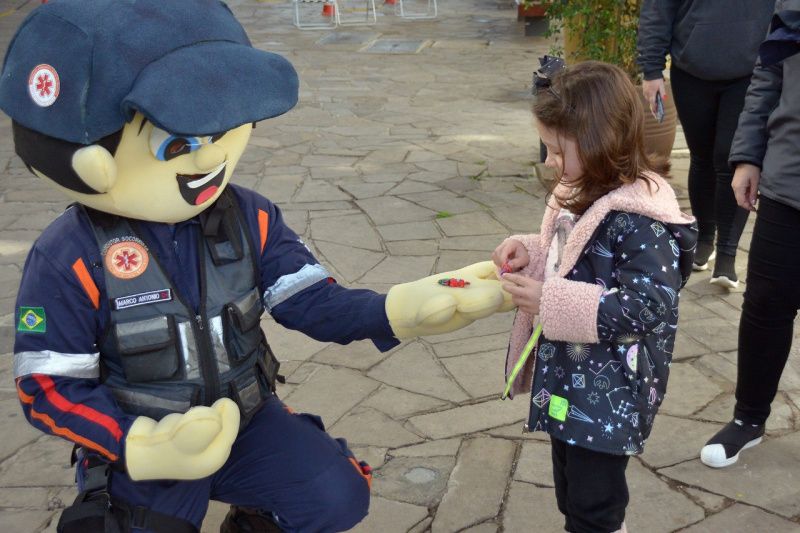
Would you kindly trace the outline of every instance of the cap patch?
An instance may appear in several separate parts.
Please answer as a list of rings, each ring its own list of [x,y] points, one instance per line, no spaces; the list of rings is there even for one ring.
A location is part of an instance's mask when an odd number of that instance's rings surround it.
[[[47,107],[53,104],[56,100],[60,91],[60,82],[59,77],[55,69],[51,66],[47,64],[39,64],[31,72],[28,81],[28,85],[29,93],[34,103],[41,107]]]
[[[17,332],[30,333],[46,333],[46,315],[43,307],[21,307],[19,309],[19,321],[17,327]]]
[[[106,269],[114,276],[121,279],[131,279],[137,277],[145,272],[149,262],[149,255],[144,245],[138,239],[132,240],[126,240],[135,238],[127,237],[122,239],[114,239],[104,246],[104,261]]]

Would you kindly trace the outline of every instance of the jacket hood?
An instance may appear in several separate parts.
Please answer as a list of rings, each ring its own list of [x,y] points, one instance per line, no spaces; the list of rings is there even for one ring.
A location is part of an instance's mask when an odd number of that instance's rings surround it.
[[[565,278],[578,261],[583,250],[606,215],[613,210],[643,215],[663,223],[674,236],[681,250],[679,266],[685,285],[691,272],[698,232],[694,225],[695,218],[681,211],[674,191],[664,178],[654,173],[646,173],[647,180],[639,179],[632,183],[624,185],[600,198],[580,217],[569,237],[558,274]],[[552,238],[555,222],[559,209],[548,209],[540,231],[544,239]],[[570,190],[560,185],[555,190],[555,194],[566,193]]]

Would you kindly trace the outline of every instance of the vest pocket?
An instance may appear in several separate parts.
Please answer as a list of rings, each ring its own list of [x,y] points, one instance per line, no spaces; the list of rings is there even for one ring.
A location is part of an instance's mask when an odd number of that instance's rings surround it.
[[[256,288],[241,299],[225,305],[223,312],[223,332],[225,346],[232,365],[244,360],[256,350],[263,341],[264,335],[260,327],[260,318],[264,308]]]
[[[235,401],[239,408],[242,420],[242,428],[247,424],[269,394],[265,384],[261,383],[258,367],[255,367],[253,372],[248,372],[242,376],[235,378],[229,383],[230,391],[230,397]]]
[[[125,375],[128,382],[147,382],[167,380],[178,377],[180,366],[180,359],[174,318],[170,316],[162,316],[154,318],[131,322],[115,324],[115,332],[116,340]]]

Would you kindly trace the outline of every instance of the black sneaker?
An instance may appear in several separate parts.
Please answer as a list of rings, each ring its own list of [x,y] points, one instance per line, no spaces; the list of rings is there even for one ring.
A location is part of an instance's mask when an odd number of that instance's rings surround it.
[[[700,455],[701,462],[708,466],[715,468],[721,468],[729,466],[738,461],[740,451],[755,446],[761,442],[765,431],[765,424],[757,425],[747,424],[735,418],[709,440],[702,449]]]
[[[706,271],[709,267],[709,262],[716,258],[716,253],[713,242],[698,242],[696,249],[692,267],[694,271]]]
[[[224,520],[220,526],[220,533],[280,533],[282,531],[275,523],[271,517],[261,513],[257,510],[240,507],[232,505]]]
[[[730,289],[734,289],[737,288],[739,283],[737,275],[735,271],[735,256],[720,254],[716,261],[714,271],[710,283]]]

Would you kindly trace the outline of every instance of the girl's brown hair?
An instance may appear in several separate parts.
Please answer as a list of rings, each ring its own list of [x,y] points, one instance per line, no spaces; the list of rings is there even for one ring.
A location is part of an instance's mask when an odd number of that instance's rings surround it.
[[[651,183],[644,173],[650,171],[666,175],[670,164],[645,153],[643,138],[644,110],[639,93],[624,71],[613,65],[596,61],[585,61],[570,67],[555,76],[549,89],[539,89],[533,108],[533,114],[541,124],[576,142],[578,156],[583,169],[583,176],[566,184],[574,189],[566,198],[554,195],[559,204],[575,214],[582,214],[598,199],[614,189],[641,179]]]

